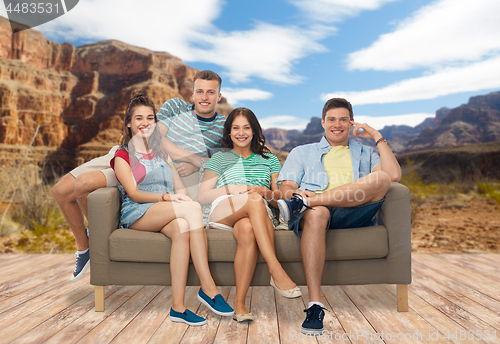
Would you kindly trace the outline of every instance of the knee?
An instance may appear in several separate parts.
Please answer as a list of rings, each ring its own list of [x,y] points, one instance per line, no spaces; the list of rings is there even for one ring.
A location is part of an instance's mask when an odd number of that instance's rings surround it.
[[[74,199],[68,199],[70,198],[74,198],[74,181],[70,181],[70,179],[66,176],[60,179],[53,188],[52,191],[54,197],[58,203],[66,201],[71,201]]]
[[[190,230],[189,224],[187,220],[181,218],[177,218],[177,219],[172,220],[173,225],[175,225],[176,229],[171,237],[172,240],[180,241],[189,242],[190,238],[190,234],[189,230]]]
[[[385,194],[389,190],[391,183],[391,179],[389,175],[385,172],[383,171],[377,171],[376,174],[376,183],[381,193]]]
[[[261,211],[261,209],[265,208],[265,204],[263,200],[262,196],[261,196],[257,194],[252,194],[248,195],[248,200],[250,203],[250,210],[256,210]]]
[[[239,246],[244,245],[241,247],[248,247],[255,246],[256,242],[256,241],[252,225],[249,223],[247,223],[243,225],[238,227],[234,233]]]
[[[307,227],[308,232],[326,233],[326,227],[328,223],[330,216],[330,211],[327,207],[321,206],[317,206],[310,210],[307,210],[304,216],[303,221],[304,231]]]

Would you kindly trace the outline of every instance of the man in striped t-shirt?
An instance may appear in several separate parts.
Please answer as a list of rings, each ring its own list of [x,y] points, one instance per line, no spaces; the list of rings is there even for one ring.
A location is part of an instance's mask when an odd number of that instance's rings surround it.
[[[164,142],[169,153],[176,163],[177,170],[183,178],[199,170],[203,159],[207,161],[220,146],[220,141],[226,117],[215,111],[216,106],[221,97],[220,91],[221,79],[216,73],[209,71],[202,71],[194,77],[194,104],[187,103],[179,98],[169,100],[163,104],[157,114],[159,122],[163,124],[161,127],[162,133],[165,137]]]

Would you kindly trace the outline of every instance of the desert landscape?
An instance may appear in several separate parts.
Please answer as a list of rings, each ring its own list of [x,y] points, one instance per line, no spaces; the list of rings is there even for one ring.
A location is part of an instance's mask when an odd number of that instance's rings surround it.
[[[120,137],[125,100],[136,90],[144,90],[158,105],[175,96],[189,101],[192,78],[198,70],[183,63],[181,59],[166,52],[155,52],[114,40],[97,42],[77,47],[67,43],[58,44],[47,39],[37,30],[27,30],[13,35],[7,20],[0,17],[0,152],[1,178],[6,181],[0,189],[1,201],[0,253],[70,253],[75,251],[74,240],[51,194],[51,188],[60,176],[79,164],[105,153]],[[404,125],[385,127],[381,131],[402,164],[404,179],[400,182],[411,188],[412,250],[416,252],[500,252],[500,197],[499,193],[500,165],[500,91],[470,98],[468,102],[454,109],[444,108],[436,110],[435,118],[429,118],[415,128]],[[322,134],[320,118],[313,116],[304,131],[271,128],[264,131],[269,146],[283,162],[291,148],[297,145],[318,141]],[[217,110],[227,115],[233,107],[223,98]]]

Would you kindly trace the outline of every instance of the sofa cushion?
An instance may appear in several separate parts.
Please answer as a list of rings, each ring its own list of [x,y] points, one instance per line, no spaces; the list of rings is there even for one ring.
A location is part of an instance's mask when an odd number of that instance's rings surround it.
[[[326,236],[326,260],[348,260],[382,258],[388,255],[388,242],[387,231],[384,226],[374,226],[352,229],[330,230]],[[171,241],[164,234],[124,229],[117,229],[110,235],[109,247],[111,261],[144,262],[150,262],[169,263]],[[210,262],[233,262],[236,251],[237,244],[231,232],[214,229],[207,229],[208,248],[208,257]],[[286,230],[277,230],[275,234],[275,245],[277,257],[280,262],[302,262],[300,251],[300,240],[293,232]],[[263,258],[259,253],[259,262],[264,262]]]

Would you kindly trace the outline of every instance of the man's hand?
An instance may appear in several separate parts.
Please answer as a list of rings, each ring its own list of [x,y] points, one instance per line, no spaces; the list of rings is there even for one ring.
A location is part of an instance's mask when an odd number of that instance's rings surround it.
[[[373,139],[376,141],[381,138],[382,138],[382,135],[375,129],[371,127],[365,123],[359,123],[354,121],[350,121],[351,124],[356,127],[353,130],[353,135],[356,136],[363,137],[361,138]],[[363,129],[363,133],[359,133],[358,131],[361,127]]]
[[[176,165],[175,166],[180,176],[183,177],[190,175],[195,172],[199,171],[199,168],[189,163],[180,163]]]
[[[306,190],[297,190],[293,193],[301,194],[300,195],[306,198],[315,196],[316,194],[316,193]]]

